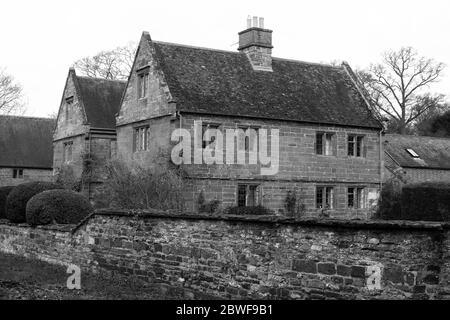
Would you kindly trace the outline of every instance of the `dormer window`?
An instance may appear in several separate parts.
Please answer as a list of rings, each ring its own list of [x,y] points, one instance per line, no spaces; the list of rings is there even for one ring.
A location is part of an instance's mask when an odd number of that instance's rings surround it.
[[[420,156],[412,149],[409,148],[405,150],[411,155],[409,156],[412,156],[414,158],[420,158]]]
[[[146,98],[148,93],[148,86],[149,72],[149,68],[147,67],[138,71],[137,70],[138,79],[138,83],[137,87],[138,89],[138,98],[141,99]]]

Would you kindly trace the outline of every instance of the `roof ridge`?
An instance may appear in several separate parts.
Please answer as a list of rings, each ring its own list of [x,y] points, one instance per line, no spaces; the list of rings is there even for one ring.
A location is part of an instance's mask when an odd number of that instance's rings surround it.
[[[404,135],[396,133],[388,133],[384,135],[387,136],[396,136],[408,138],[410,137],[415,138],[423,138],[443,140],[449,140],[450,142],[450,137],[439,137],[433,136],[415,135]]]
[[[300,60],[290,58],[286,58],[274,57],[273,55],[272,59],[274,59],[284,61],[294,62],[302,64],[306,64],[320,66],[338,69],[341,70],[343,69],[341,65],[337,66],[332,65],[330,64],[315,62],[311,62]]]
[[[92,80],[99,80],[103,81],[118,82],[127,83],[127,80],[123,80],[107,79],[95,77],[91,77],[87,76],[76,75],[77,78],[80,78]]]
[[[157,44],[164,44],[168,45],[184,47],[193,49],[206,50],[219,52],[235,54],[239,54],[242,52],[236,51],[232,51],[221,49],[212,48],[206,47],[198,46],[183,44],[161,41],[153,40],[151,41]]]
[[[236,51],[232,51],[221,49],[220,49],[198,46],[168,42],[164,41],[152,40],[152,42],[159,44],[163,44],[168,45],[177,46],[194,49],[203,50],[213,51],[218,52],[235,54],[239,54],[242,52]],[[330,64],[314,62],[311,62],[300,60],[289,58],[284,58],[272,56],[272,59],[276,59],[277,60],[294,62],[304,64],[314,65],[333,68],[338,69],[342,69],[342,66],[335,66]]]

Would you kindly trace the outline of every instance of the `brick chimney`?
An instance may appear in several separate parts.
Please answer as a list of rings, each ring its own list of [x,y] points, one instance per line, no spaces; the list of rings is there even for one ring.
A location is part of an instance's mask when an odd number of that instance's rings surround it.
[[[239,46],[238,50],[245,52],[251,63],[254,70],[263,71],[272,71],[272,59],[271,55],[273,46],[272,45],[272,30],[264,29],[264,18],[255,16],[251,19],[250,15],[247,19],[247,29],[238,33],[239,37]]]

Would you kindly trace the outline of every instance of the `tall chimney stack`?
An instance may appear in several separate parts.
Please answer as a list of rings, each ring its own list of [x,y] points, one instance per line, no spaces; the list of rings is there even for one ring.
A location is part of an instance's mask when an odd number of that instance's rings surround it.
[[[239,46],[238,50],[246,53],[254,70],[263,71],[272,71],[272,59],[271,55],[273,46],[272,45],[272,30],[264,29],[264,18],[254,16],[253,18],[248,15],[247,22],[247,29],[239,33]]]

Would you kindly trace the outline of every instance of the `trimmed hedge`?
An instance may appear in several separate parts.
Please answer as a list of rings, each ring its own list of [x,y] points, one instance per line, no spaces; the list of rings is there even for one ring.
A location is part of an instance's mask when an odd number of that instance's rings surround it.
[[[429,183],[423,183],[407,185],[403,187],[401,198],[401,218],[404,220],[438,221],[450,221],[450,183],[445,183],[431,182]]]
[[[37,225],[44,225],[53,223],[62,224],[75,224],[80,222],[88,215],[93,212],[93,208],[87,198],[76,192],[68,190],[48,190],[33,196],[28,202],[26,209],[26,219],[27,223],[34,226]]]
[[[28,201],[35,195],[42,192],[47,190],[58,189],[63,189],[60,185],[54,183],[48,182],[29,182],[17,186],[11,191],[7,197],[6,202],[6,218],[15,223],[22,223],[26,222],[26,206]]]
[[[257,206],[250,206],[240,207],[236,206],[227,208],[224,213],[230,215],[271,215],[275,214],[269,209],[263,206],[259,205]]]
[[[384,184],[379,197],[378,206],[377,212],[375,214],[374,219],[391,220],[401,220],[401,199],[402,189],[401,185],[394,182],[395,181],[391,181],[385,184]]]
[[[14,187],[15,186],[6,186],[4,187],[0,187],[0,219],[5,219],[6,217],[6,211],[5,206],[7,197],[11,191]]]

